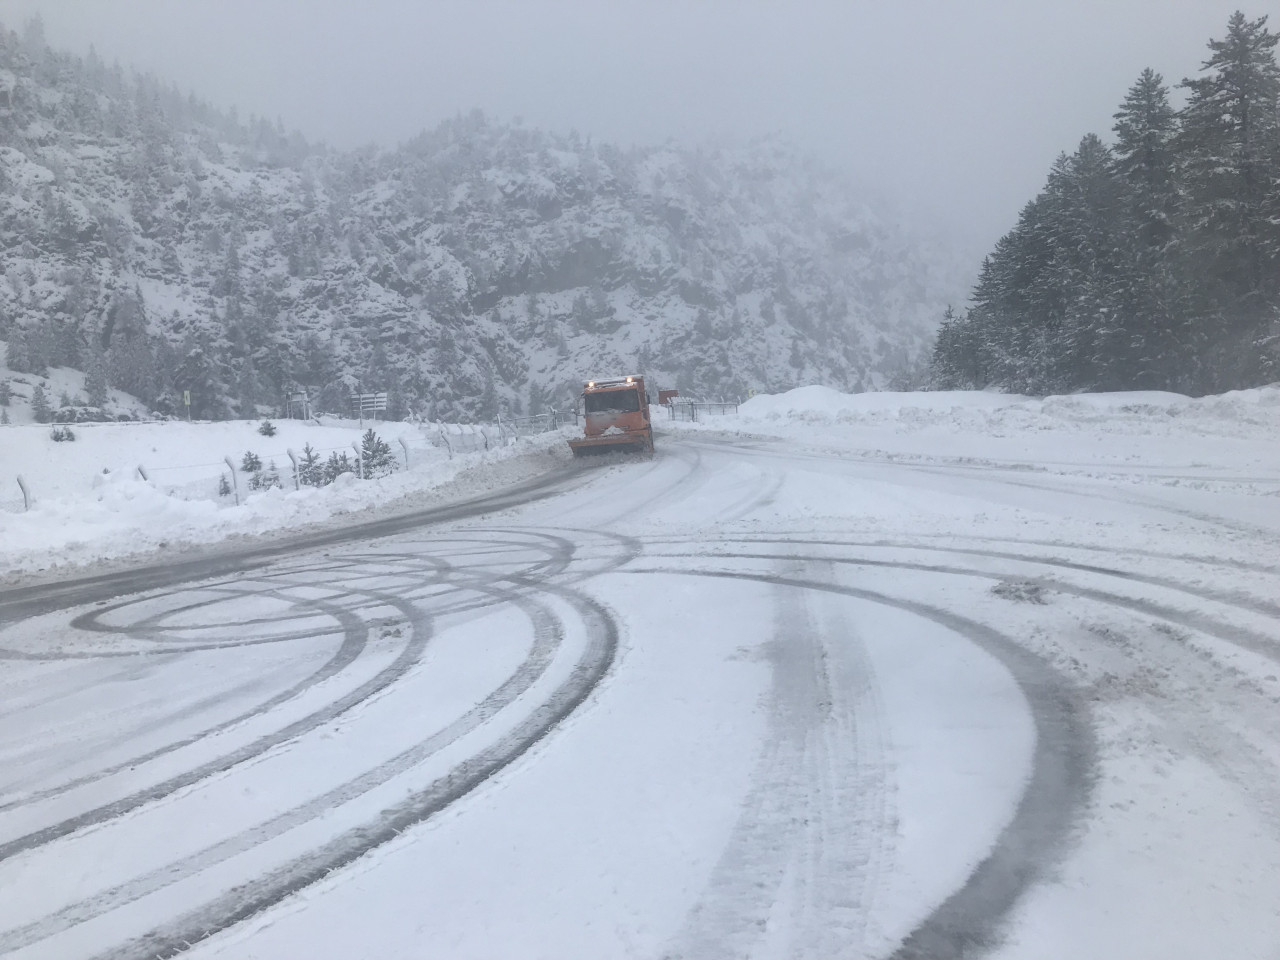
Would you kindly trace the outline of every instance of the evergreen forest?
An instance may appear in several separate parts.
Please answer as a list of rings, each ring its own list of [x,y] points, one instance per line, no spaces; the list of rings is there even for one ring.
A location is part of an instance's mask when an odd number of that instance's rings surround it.
[[[1268,29],[1266,16],[1251,20],[1238,11],[1229,20],[1225,37],[1211,42],[1199,76],[1183,80],[1174,90],[1152,69],[1143,70],[1114,115],[1113,143],[1088,133],[1073,154],[1057,157],[1042,192],[1023,208],[1016,224],[985,258],[967,312],[948,309],[936,340],[931,369],[932,385],[940,389],[995,389],[1032,394],[1120,390],[1166,390],[1199,395],[1264,384],[1280,378],[1280,73],[1275,56],[1278,35]]]

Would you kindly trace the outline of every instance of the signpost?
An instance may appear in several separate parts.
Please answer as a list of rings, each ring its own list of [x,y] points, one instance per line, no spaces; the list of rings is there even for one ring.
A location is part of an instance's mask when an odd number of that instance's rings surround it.
[[[191,418],[191,414],[190,407],[191,403],[190,392],[189,390],[183,390],[183,401],[186,408],[188,422],[190,422]]]
[[[388,395],[385,391],[376,393],[354,394],[350,397],[362,426],[363,419],[367,416],[371,417],[378,412],[386,410],[388,405]]]
[[[311,413],[308,394],[304,391],[294,391],[289,394],[286,399],[288,415],[290,419],[294,418],[294,411],[297,410],[299,419],[307,420],[311,419]]]

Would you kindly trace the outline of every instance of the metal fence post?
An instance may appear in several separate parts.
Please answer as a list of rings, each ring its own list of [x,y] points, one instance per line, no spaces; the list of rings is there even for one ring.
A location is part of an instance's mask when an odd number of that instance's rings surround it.
[[[142,465],[138,465],[136,468],[137,472],[141,479],[147,482],[150,482],[149,477],[146,471]]]
[[[300,479],[298,458],[292,449],[287,448],[286,451],[292,463],[293,471],[293,477],[295,485],[295,491],[300,490]]]
[[[453,453],[452,446],[444,429],[443,425],[440,425],[439,430],[440,437],[442,438],[450,459],[453,459]]]
[[[238,481],[236,468],[231,458],[228,456],[223,458],[228,467],[231,475],[236,506],[240,505],[238,486]]]
[[[409,469],[409,449],[407,444],[402,435],[398,440],[404,453],[406,471]]]
[[[365,478],[364,474],[363,461],[360,447],[357,443],[353,441],[352,446],[355,452],[358,470],[358,477],[363,480]]]
[[[29,511],[31,500],[30,493],[26,484],[22,476],[18,474],[17,481],[22,493],[24,502],[24,512]]]

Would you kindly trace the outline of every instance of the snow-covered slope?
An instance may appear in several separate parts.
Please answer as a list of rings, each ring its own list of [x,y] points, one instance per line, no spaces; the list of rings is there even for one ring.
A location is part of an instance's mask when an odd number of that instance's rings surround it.
[[[59,54],[0,28],[0,69],[9,80],[0,97],[0,337],[8,336],[16,369],[104,364],[112,383],[159,409],[178,413],[183,390],[190,391],[195,416],[257,415],[259,405],[279,406],[284,390],[304,386],[325,410],[340,411],[352,389],[391,391],[394,409],[447,418],[531,411],[565,399],[576,381],[605,369],[639,370],[701,396],[734,395],[824,381],[850,390],[882,387],[927,345],[944,303],[961,295],[966,281],[952,259],[906,233],[891,214],[873,211],[837,178],[776,141],[733,150],[631,149],[491,122],[477,113],[450,121],[395,150],[341,153],[315,148],[263,121],[243,125],[150,80]]]
[[[243,536],[287,536],[320,523],[347,523],[370,516],[369,510],[404,509],[434,504],[442,497],[468,497],[549,469],[570,457],[559,433],[508,440],[486,449],[483,438],[465,432],[450,437],[454,452],[435,442],[440,427],[405,423],[338,421],[324,423],[281,420],[271,438],[261,435],[255,421],[90,423],[74,425],[74,442],[53,442],[48,425],[0,426],[0,551],[0,577],[16,573],[51,572],[125,558],[147,559]],[[293,482],[289,450],[299,455],[308,444],[324,461],[331,453],[344,453],[354,462],[353,446],[369,428],[389,444],[396,459],[393,474],[360,482],[351,472],[322,488]],[[252,490],[251,475],[240,469],[246,451],[257,455],[266,470],[279,473],[281,486]]]

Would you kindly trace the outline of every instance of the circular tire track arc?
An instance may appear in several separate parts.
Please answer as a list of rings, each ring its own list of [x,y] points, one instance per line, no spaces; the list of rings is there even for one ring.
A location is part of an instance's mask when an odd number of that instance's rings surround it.
[[[1001,925],[1023,892],[1063,855],[1077,816],[1088,800],[1095,768],[1095,742],[1087,715],[1068,683],[1046,661],[992,628],[940,608],[860,588],[765,573],[677,569],[645,569],[635,572],[726,578],[837,594],[898,608],[953,630],[997,658],[1010,672],[1028,702],[1037,735],[1031,775],[1011,821],[1000,834],[991,852],[974,869],[966,882],[925,918],[902,942],[889,960],[960,960],[995,945]]]
[[[200,941],[254,916],[392,840],[461,799],[532,749],[585,701],[609,671],[616,657],[619,636],[616,622],[602,604],[573,590],[530,583],[530,587],[554,594],[572,606],[586,625],[589,640],[583,655],[561,686],[513,731],[434,782],[384,811],[377,822],[349,829],[321,847],[227,893],[216,900],[132,942],[99,955],[94,960],[158,960],[178,956]]]

